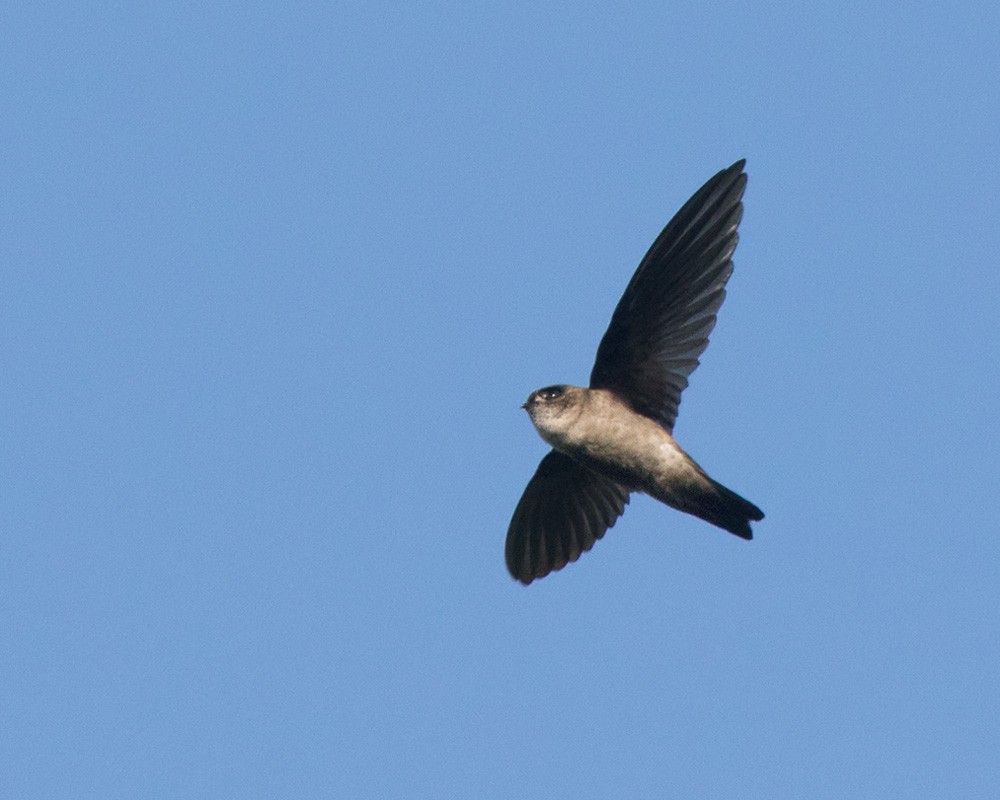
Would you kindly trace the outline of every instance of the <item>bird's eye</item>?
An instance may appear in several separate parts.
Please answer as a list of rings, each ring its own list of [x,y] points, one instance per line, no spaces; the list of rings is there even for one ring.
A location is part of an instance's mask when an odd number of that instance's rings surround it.
[[[558,386],[551,386],[538,390],[538,395],[545,400],[553,400],[563,395],[564,389]]]

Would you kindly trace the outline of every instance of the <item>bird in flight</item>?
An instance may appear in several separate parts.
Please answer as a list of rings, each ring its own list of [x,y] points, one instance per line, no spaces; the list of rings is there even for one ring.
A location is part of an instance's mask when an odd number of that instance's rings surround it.
[[[593,547],[624,511],[631,492],[643,492],[680,511],[692,514],[744,539],[752,539],[751,522],[765,517],[757,506],[712,479],[678,444],[672,435],[681,395],[707,346],[732,270],[746,180],[743,159],[712,177],[684,205],[661,232],[637,268],[615,310],[597,352],[588,388],[556,384],[533,391],[524,406],[541,438],[553,448],[541,461],[513,514],[506,540],[506,562],[512,577],[525,584],[559,570]]]

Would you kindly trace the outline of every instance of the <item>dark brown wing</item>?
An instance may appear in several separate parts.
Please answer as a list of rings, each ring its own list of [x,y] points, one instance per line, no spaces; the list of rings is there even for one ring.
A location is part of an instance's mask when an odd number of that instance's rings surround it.
[[[553,450],[544,457],[527,487],[512,517],[506,540],[506,563],[513,577],[526,585],[576,560],[613,526],[629,500],[629,490],[592,471],[565,455]]]
[[[742,198],[746,183],[742,160],[714,176],[694,194],[666,226],[639,265],[616,308],[600,345],[590,379],[591,388],[610,388],[627,400],[637,412],[656,420],[668,430],[673,430],[681,395],[706,346],[719,309],[725,297],[725,285],[733,270],[731,257],[738,241],[737,229],[743,213]]]

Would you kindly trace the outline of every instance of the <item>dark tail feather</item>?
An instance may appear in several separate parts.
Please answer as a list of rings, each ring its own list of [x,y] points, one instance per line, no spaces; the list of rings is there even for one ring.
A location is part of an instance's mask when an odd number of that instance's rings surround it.
[[[749,522],[762,520],[765,514],[754,504],[717,482],[711,481],[714,492],[705,494],[700,497],[697,509],[691,509],[691,513],[727,531],[747,540],[752,539],[752,532]]]

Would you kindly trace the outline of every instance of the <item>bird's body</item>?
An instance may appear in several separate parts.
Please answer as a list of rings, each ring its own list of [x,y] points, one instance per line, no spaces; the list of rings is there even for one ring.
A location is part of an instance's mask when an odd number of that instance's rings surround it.
[[[542,439],[554,448],[586,466],[614,480],[631,491],[668,495],[671,480],[694,480],[698,471],[696,466],[677,444],[670,433],[648,418],[637,414],[609,390],[558,386],[571,401],[569,409],[563,414],[551,414],[552,402],[543,402],[535,392],[526,405],[531,419]]]
[[[507,534],[507,565],[514,577],[526,584],[566,565],[591,547],[622,514],[631,492],[644,492],[670,506],[699,517],[744,539],[753,538],[749,522],[765,516],[756,506],[712,479],[678,444],[672,434],[680,396],[706,345],[730,277],[746,179],[740,161],[711,179],[683,207],[655,241],[627,287],[598,350],[589,388],[562,384],[533,391],[524,406],[541,437],[554,449],[543,459],[515,511]]]
[[[690,513],[749,540],[752,535],[747,519],[760,519],[763,515],[755,506],[714,481],[680,446],[670,432],[649,418],[635,412],[611,390],[568,386],[558,386],[534,392],[525,405],[540,437],[555,449],[591,470],[614,481],[631,492],[643,492],[678,510]],[[560,395],[546,402],[541,392],[561,391]],[[557,403],[565,407],[557,411],[553,408]]]

